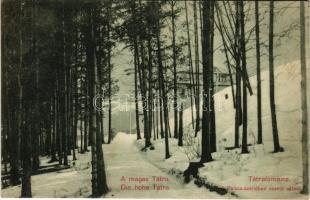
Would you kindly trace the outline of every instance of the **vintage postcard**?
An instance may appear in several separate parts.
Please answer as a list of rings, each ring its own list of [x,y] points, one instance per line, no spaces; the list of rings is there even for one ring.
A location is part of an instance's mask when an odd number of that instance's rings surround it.
[[[74,198],[115,198],[240,199],[309,199],[309,149],[308,144],[309,70],[309,1],[177,0],[1,0],[1,197]]]

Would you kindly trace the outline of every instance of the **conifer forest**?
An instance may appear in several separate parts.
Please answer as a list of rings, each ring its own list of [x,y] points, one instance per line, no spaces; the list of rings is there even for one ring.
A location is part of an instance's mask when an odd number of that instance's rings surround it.
[[[302,199],[309,198],[309,173],[308,119],[309,87],[309,1],[177,0],[1,0],[1,197],[42,197],[155,198],[277,198],[287,198]]]

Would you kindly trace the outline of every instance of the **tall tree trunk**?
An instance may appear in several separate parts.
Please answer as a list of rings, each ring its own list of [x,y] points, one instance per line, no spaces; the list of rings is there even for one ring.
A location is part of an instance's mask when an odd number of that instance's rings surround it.
[[[214,76],[213,78],[214,70],[213,58],[214,40],[214,6],[213,4],[211,11],[212,22],[211,27],[211,49],[212,49],[210,61],[210,74],[209,72],[210,80],[210,89],[209,93],[210,103],[210,140],[211,152],[216,152],[216,126],[215,115],[214,96]]]
[[[84,139],[83,132],[84,128],[83,126],[84,120],[83,122],[82,115],[83,117],[81,110],[80,112],[80,138],[81,136],[80,141],[80,152],[81,154],[84,153],[84,148],[83,144],[85,143],[83,143]]]
[[[257,127],[258,125],[257,132],[257,142],[258,144],[262,144],[263,143],[262,132],[262,115],[261,96],[261,84],[260,59],[260,33],[259,28],[260,30],[259,19],[259,4],[258,0],[255,0],[255,21],[256,27],[255,25],[256,41],[256,48],[257,68]]]
[[[32,197],[31,184],[31,175],[32,171],[31,156],[31,143],[30,128],[26,124],[22,124],[22,122],[20,121],[18,125],[20,134],[22,134],[22,153],[23,171],[22,180],[21,197],[25,197],[29,198]],[[19,106],[20,110],[19,119],[24,121],[22,114],[22,100],[21,98],[23,94],[22,93],[22,89],[20,90],[19,99]],[[25,114],[29,116],[30,112],[27,110]],[[30,105],[25,105],[27,106],[29,110]],[[19,82],[20,86],[22,85]]]
[[[35,0],[32,0],[32,10],[31,14],[32,22],[32,31],[31,29],[32,35],[32,63],[35,69],[35,85],[36,89],[35,98],[35,109],[34,107],[35,115],[34,113],[36,123],[34,123],[34,131],[32,136],[33,138],[34,144],[32,150],[33,148],[32,163],[32,167],[35,171],[36,170],[38,169],[40,164],[39,159],[40,150],[39,147],[39,141],[40,129],[39,124],[40,119],[39,114],[39,95],[38,97],[39,91],[38,93],[39,87],[39,67],[37,63],[36,62],[36,9]]]
[[[157,46],[158,68],[158,72],[160,77],[160,89],[162,93],[163,104],[164,118],[165,131],[164,135],[165,139],[165,157],[167,160],[170,156],[169,146],[168,131],[168,104],[167,100],[165,84],[164,75],[164,71],[162,61],[161,49],[160,34],[160,27],[159,4],[157,1],[155,5],[156,6],[157,16],[157,30],[156,34]]]
[[[171,1],[171,12],[172,30],[172,41],[173,59],[173,88],[174,94],[173,99],[174,117],[174,138],[178,138],[178,109],[177,94],[178,96],[177,89],[177,68],[176,64],[177,66],[176,44],[176,40],[175,21],[176,16],[175,12],[174,7],[176,3],[175,1]]]
[[[234,146],[235,148],[239,148],[240,144],[239,143],[239,127],[242,123],[242,114],[241,95],[241,74],[240,59],[241,57],[240,50],[240,9],[237,1],[235,5],[236,9],[236,23],[235,28],[236,26],[235,35],[235,48],[236,56],[235,60],[236,64],[236,97],[235,120],[235,141]]]
[[[53,124],[53,116],[52,101],[53,103],[52,98],[50,98],[47,105],[47,108],[46,108],[49,112],[49,114],[46,120],[45,121],[45,129],[46,131],[45,136],[46,134],[45,140],[45,144],[44,153],[49,157],[51,157],[52,138]],[[52,93],[53,95],[53,92]]]
[[[100,124],[102,121],[98,124],[95,125],[97,125],[96,130],[96,137],[97,169],[97,179],[98,195],[100,195],[104,194],[108,192],[108,189],[106,177],[105,166],[102,147],[102,134],[100,130]],[[93,90],[93,94],[96,95],[98,86],[100,86],[100,83],[98,83],[98,68],[100,67],[97,62],[96,47],[96,33],[95,35],[96,26],[94,20],[94,16],[98,17],[97,16],[97,11],[95,11],[96,15],[93,15],[91,37],[91,42],[92,46],[91,47],[92,49],[94,70],[93,74],[94,76],[93,85],[94,83]],[[100,115],[100,111],[93,109],[95,113],[96,121],[101,120]],[[109,59],[109,80],[111,83],[111,64]],[[111,86],[109,86],[109,95],[111,99]],[[109,33],[110,29],[108,27],[108,35]],[[107,56],[110,56],[109,52]],[[109,38],[108,36],[108,41],[110,41]],[[109,46],[109,51],[111,50]],[[94,113],[93,114],[94,117]]]
[[[154,137],[153,139],[156,140],[156,114],[155,116],[156,109],[155,111],[156,107],[155,109],[154,95],[152,94],[153,95],[152,100],[152,111],[151,109],[152,115],[152,125],[154,126],[152,126]],[[156,102],[156,99],[155,100]]]
[[[53,117],[53,123],[52,138],[51,157],[51,161],[49,162],[53,162],[57,160],[56,155],[56,138],[57,132],[56,134],[57,130],[57,117],[56,119],[57,112],[56,114],[57,110],[57,101],[56,84],[55,87],[53,94],[54,92],[54,96],[52,98],[52,103],[51,101],[52,105]]]
[[[245,24],[244,17],[244,5],[242,0],[238,1],[240,8],[240,22],[241,36],[240,40],[241,50],[242,70],[242,77],[243,85],[242,83],[243,92],[242,90],[243,96],[243,119],[242,117],[243,122],[242,141],[242,146],[241,153],[249,153],[247,143],[247,93],[246,80],[247,82],[246,75],[247,70],[246,65],[247,65],[246,60],[246,54],[245,35],[245,27],[244,22]]]
[[[61,97],[60,96],[61,94],[60,89],[61,91],[60,84],[60,76],[59,69],[57,69],[56,74],[56,80],[57,96],[56,94],[57,102],[57,133],[58,153],[58,157],[59,165],[62,165],[63,163],[63,138],[62,121]]]
[[[144,133],[145,143],[145,148],[151,146],[150,138],[148,135],[151,133],[148,133],[149,128],[148,127],[148,122],[147,103],[147,94],[146,85],[145,62],[145,54],[144,50],[145,50],[143,38],[142,37],[140,38],[139,36],[138,40],[140,51],[141,62],[138,69],[139,75],[139,79],[142,102],[143,112]],[[140,12],[140,19],[138,20],[143,20],[142,11],[142,4],[141,0],[139,0]]]
[[[139,110],[138,92],[138,74],[137,76],[138,70],[138,66],[140,63],[138,53],[138,48],[137,39],[135,36],[134,41],[134,62],[135,67],[134,72],[135,89],[135,106],[136,124],[137,136],[137,140],[141,139],[140,127]]]
[[[141,139],[140,123],[139,110],[139,106],[138,87],[138,71],[140,63],[139,56],[138,39],[138,35],[134,35],[132,39],[133,39],[134,55],[134,82],[135,108],[136,129],[137,133],[137,140]],[[135,0],[131,0],[130,2],[131,8],[131,14],[133,18],[133,21],[138,22],[136,11],[136,2]]]
[[[108,96],[109,100],[108,116],[109,114],[108,121],[108,144],[110,144],[112,139],[112,106],[111,102],[112,94],[112,79],[111,75],[112,71],[111,58],[111,45],[112,44],[108,44],[108,53],[107,57],[108,61],[108,82],[109,80],[108,87]],[[107,27],[107,41],[110,43],[110,22],[108,22]]]
[[[147,103],[146,84],[145,65],[144,59],[145,61],[144,45],[142,40],[140,39],[141,64],[139,67],[139,78],[140,86],[142,97],[143,114],[144,118],[143,117],[144,127],[144,132],[145,144],[145,148],[146,148],[152,145],[150,141],[148,123]]]
[[[276,109],[275,98],[274,71],[274,59],[273,50],[274,24],[274,2],[270,0],[270,13],[269,36],[269,71],[270,91],[270,108],[271,112],[272,128],[274,147],[274,152],[283,152],[284,150],[280,145],[278,131],[277,122]]]
[[[12,124],[17,124],[17,127],[13,126],[12,129],[12,133],[10,133],[9,141],[9,145],[16,147],[10,149],[10,156],[9,154],[10,162],[10,182],[13,186],[16,185],[20,184],[20,172],[19,174],[20,168],[20,161],[21,155],[20,157],[21,141],[21,133],[19,129],[19,124],[21,119],[20,114],[21,116],[21,110],[14,108],[13,109],[14,115],[12,115]],[[21,99],[22,97],[22,87],[20,83],[17,88],[18,88],[18,98]],[[20,77],[21,75],[17,73],[17,83],[20,82]],[[22,57],[22,54],[18,56]],[[23,65],[20,62],[19,65]],[[18,58],[21,59],[23,58]]]
[[[195,131],[195,135],[196,137],[199,130],[200,132],[200,120],[201,122],[200,115],[200,69],[199,60],[200,62],[199,55],[199,43],[198,38],[199,40],[198,33],[198,28],[197,9],[197,4],[195,0],[193,3],[194,21],[194,27],[195,45],[195,62],[196,80],[196,93],[195,98],[196,96],[196,103],[195,101],[196,107],[196,117],[195,122],[196,120]],[[200,2],[199,3],[200,5]]]
[[[75,44],[75,59],[72,84],[73,84],[72,93],[72,100],[74,103],[74,105],[72,101],[73,108],[73,127],[74,143],[73,147],[74,146],[73,150],[74,152],[76,147],[78,152],[79,152],[78,142],[77,138],[78,132],[78,90],[79,92],[78,85],[78,43],[79,45],[78,41],[76,41]],[[76,40],[78,40],[78,29],[76,26],[75,30],[75,34]],[[80,140],[82,141],[82,137]]]
[[[161,138],[164,138],[164,134],[163,123],[163,111],[162,113],[163,109],[162,100],[162,95],[160,79],[160,75],[158,72],[159,90],[159,95],[158,99],[159,103],[159,108],[160,114],[159,112],[160,118],[160,132]]]
[[[149,141],[151,139],[152,131],[152,118],[153,118],[152,114],[153,94],[152,78],[153,74],[152,72],[153,68],[152,63],[152,53],[151,36],[152,33],[150,29],[147,31],[149,31],[147,39],[148,51],[148,102],[148,137]]]
[[[21,29],[19,29],[19,63],[17,75],[18,93],[18,99],[17,122],[18,133],[17,140],[18,138],[17,144],[17,148],[19,148],[20,140],[21,137],[22,151],[23,171],[22,180],[21,197],[32,197],[31,188],[31,173],[32,169],[31,162],[31,139],[29,130],[24,127],[27,127],[27,125],[23,123],[24,118],[23,114],[23,110],[26,114],[29,114],[29,112],[25,112],[23,108],[23,86],[22,81],[23,59],[23,34]],[[23,3],[21,0],[20,2],[19,19],[20,25],[21,27],[23,23],[22,19],[23,15]],[[30,105],[26,105],[26,109],[27,107],[29,110]]]
[[[88,147],[91,142],[91,135],[93,135],[89,132],[90,126],[90,122],[89,124],[90,118],[90,112],[88,104],[89,100],[90,82],[89,76],[90,76],[88,71],[87,69],[85,81],[86,83],[85,88],[85,92],[84,109],[84,146],[83,150],[85,151],[89,151],[88,148]],[[89,65],[89,60],[88,63]]]
[[[189,87],[190,91],[191,109],[192,126],[193,130],[195,128],[194,117],[193,101],[193,97],[194,97],[196,110],[198,110],[197,107],[197,100],[196,91],[195,86],[196,88],[195,82],[193,68],[192,60],[191,45],[190,35],[189,28],[188,10],[187,5],[187,0],[184,1],[185,5],[186,22],[187,32],[187,41],[188,53],[189,71],[189,81],[190,79]],[[197,130],[195,133],[195,136],[197,136]],[[198,82],[197,84],[199,84]],[[197,122],[196,123],[197,125]]]
[[[203,163],[212,161],[210,142],[210,99],[209,93],[210,87],[210,68],[212,67],[211,58],[213,54],[212,44],[211,44],[213,40],[211,39],[212,31],[212,16],[211,12],[212,12],[214,6],[214,2],[210,1],[204,1],[202,10],[203,14],[203,42],[202,46],[204,54],[203,57],[203,108],[202,129],[201,158],[200,162]]]
[[[3,128],[1,138],[1,150],[2,162],[4,165],[4,172],[6,175],[8,171],[7,167],[9,155],[9,146],[8,142],[9,134],[11,133],[10,124],[10,113],[9,92],[8,69],[8,66],[3,63],[7,63],[7,59],[5,58],[4,53],[1,55],[2,63],[2,69],[1,80],[2,88],[1,93],[2,97],[1,106],[2,113],[1,122],[3,126]],[[6,7],[2,3],[2,12],[4,11]],[[3,29],[3,23],[5,23],[5,21],[2,17],[2,31]],[[4,36],[2,37],[5,37],[5,33]]]
[[[66,21],[67,13],[66,6],[67,6],[65,1],[63,1],[63,5],[62,16],[63,17],[62,22],[62,28],[63,56],[64,83],[64,100],[63,104],[64,109],[62,111],[62,119],[63,145],[63,151],[64,165],[68,165],[68,133],[68,120],[67,116],[68,112],[68,73],[67,56],[67,42],[66,25],[67,27]]]
[[[96,72],[98,76],[97,77],[98,81],[97,85],[97,89],[99,97],[100,97],[96,103],[96,104],[99,109],[96,109],[97,124],[97,128],[99,132],[102,144],[104,143],[103,136],[103,120],[102,116],[103,112],[102,113],[103,97],[102,87],[103,89],[102,73],[102,66],[103,68],[102,61],[102,55],[104,55],[102,48],[103,45],[100,42],[98,45],[98,51],[96,51],[97,61],[97,65]],[[100,40],[104,41],[103,37],[100,36],[103,35],[99,32],[101,32],[101,27],[99,26],[96,30],[96,34],[97,34]]]
[[[155,113],[156,125],[156,137],[158,140],[159,136],[159,123],[158,108],[159,104],[158,103],[158,97],[156,97],[155,100],[155,105],[154,112],[157,112]],[[155,96],[156,94],[156,89],[155,91]]]
[[[96,111],[93,106],[90,105],[89,109],[90,111],[90,120],[89,127],[90,125],[89,134],[91,134],[91,158],[92,168],[91,172],[92,178],[91,180],[92,184],[92,197],[98,197],[99,195],[98,180],[98,169],[97,148],[96,142],[97,140],[97,133],[96,135],[97,130],[96,115]],[[88,14],[90,23],[89,24],[90,28],[88,53],[90,66],[87,68],[89,77],[89,97],[91,101],[95,96],[96,92],[96,67],[95,62],[96,58],[95,51],[95,47],[92,47],[95,45],[94,32],[94,27],[93,14],[94,10],[93,8],[89,8]]]
[[[179,114],[179,129],[178,142],[178,146],[183,146],[183,103],[181,103]]]
[[[301,68],[301,98],[302,120],[302,151],[303,179],[303,184],[301,193],[306,194],[310,193],[309,192],[309,176],[308,172],[309,168],[308,153],[309,153],[308,148],[308,125],[307,104],[307,81],[306,60],[306,48],[305,43],[306,45],[305,28],[305,8],[304,3],[302,0],[300,3],[300,32],[301,36],[300,40]]]
[[[17,84],[12,88],[8,94],[9,98],[13,92],[11,91],[16,89],[18,107],[13,105],[10,97],[8,100],[8,105],[11,105],[8,111],[10,111],[8,115],[10,115],[11,130],[8,134],[8,145],[15,148],[9,148],[10,176],[10,183],[14,186],[20,184],[20,166],[21,154],[20,156],[21,150],[21,130],[20,132],[21,114],[22,110],[19,107],[19,103],[18,101],[22,99],[22,95],[21,74],[23,58],[22,47],[23,45],[22,30],[23,29],[19,28],[18,37],[18,45],[16,48],[16,52],[17,54],[16,59],[18,59],[18,62],[16,62],[16,68],[18,69],[18,73],[16,73],[16,77],[14,77],[14,80]],[[23,22],[22,20],[23,14],[23,7],[22,5],[24,1],[15,1],[20,3],[16,9],[16,16],[15,20],[20,23],[16,23],[21,27]],[[7,3],[2,3],[2,9],[4,10]],[[1,59],[6,59],[6,56],[1,56]],[[3,28],[4,24],[3,22],[0,27]],[[6,46],[4,41],[2,46]],[[4,60],[2,60],[2,63],[5,64]],[[9,77],[7,77],[7,78],[9,82]],[[15,127],[14,124],[18,124]],[[8,67],[5,68],[8,69]]]

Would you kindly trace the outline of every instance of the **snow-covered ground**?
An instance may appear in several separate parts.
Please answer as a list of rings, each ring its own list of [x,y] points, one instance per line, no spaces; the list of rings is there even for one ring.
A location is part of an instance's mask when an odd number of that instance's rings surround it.
[[[91,192],[91,185],[90,181],[91,179],[90,172],[91,174],[90,157],[91,155],[90,152],[83,154],[76,153],[77,159],[73,164],[72,160],[72,156],[67,157],[71,166],[69,169],[56,172],[48,173],[37,175],[31,177],[32,193],[33,197],[54,197],[58,198],[65,197],[86,197],[90,196]],[[20,197],[21,184],[20,186],[9,187],[1,190],[1,197]],[[41,165],[48,165],[49,158],[45,157],[41,159]],[[57,164],[56,162],[52,164]]]
[[[248,147],[251,154],[241,155],[239,149],[231,150],[225,150],[225,147],[231,147],[234,143],[234,111],[232,101],[231,88],[226,88],[215,95],[216,108],[217,140],[217,152],[212,154],[214,161],[206,164],[204,168],[200,168],[200,176],[208,181],[221,187],[228,187],[241,198],[307,198],[299,193],[302,181],[301,140],[301,118],[300,95],[300,66],[299,62],[294,62],[289,64],[277,67],[275,73],[275,88],[277,112],[279,134],[281,146],[286,150],[282,153],[271,153],[273,149],[269,100],[269,75],[268,71],[262,72],[262,111],[263,137],[264,145],[259,145],[255,144],[257,139],[256,88],[256,75],[250,78],[251,83],[254,94],[253,96],[248,97],[248,143],[253,145]],[[184,114],[185,133],[186,141],[184,147],[178,147],[176,139],[170,139],[170,146],[171,158],[164,160],[164,140],[153,141],[155,151],[147,151],[145,157],[164,171],[184,171],[188,166],[189,161],[199,160],[192,155],[200,151],[200,137],[192,138],[193,132],[189,125],[191,122],[191,109],[185,109]],[[250,181],[250,176],[275,178],[279,177],[288,179],[288,181],[282,181],[278,182],[270,181]],[[143,145],[143,140],[136,143],[141,148]],[[256,191],[258,186],[265,188],[264,190]],[[196,148],[185,145],[195,143]],[[171,119],[169,124],[173,124],[173,119]],[[240,128],[240,141],[242,132]],[[228,100],[224,97],[228,94]]]
[[[224,89],[215,95],[217,128],[217,152],[212,154],[214,161],[206,164],[200,171],[199,175],[209,183],[223,188],[234,187],[229,189],[242,198],[307,198],[299,194],[302,178],[300,131],[301,126],[300,91],[300,67],[298,62],[277,67],[275,72],[277,113],[280,142],[286,152],[275,154],[271,153],[273,149],[269,106],[268,71],[262,72],[263,112],[263,131],[264,145],[255,145],[256,137],[256,77],[250,77],[254,95],[248,98],[249,144],[255,144],[249,147],[250,154],[240,155],[238,149],[228,151],[224,149],[233,145],[234,132],[234,112],[231,99],[231,88]],[[103,145],[108,183],[110,191],[105,197],[114,198],[222,198],[230,198],[235,197],[230,194],[222,196],[203,187],[199,188],[192,181],[188,184],[184,184],[182,173],[188,166],[189,161],[198,160],[191,153],[199,153],[200,147],[194,148],[186,145],[187,143],[199,145],[200,141],[200,133],[197,138],[189,137],[192,132],[190,127],[191,119],[191,110],[187,108],[184,112],[185,136],[184,147],[178,147],[176,139],[169,139],[171,158],[164,160],[164,141],[160,139],[152,142],[155,148],[154,150],[140,151],[144,144],[144,140],[136,141],[136,135],[132,134],[118,133],[110,145]],[[77,154],[78,161],[72,162],[69,156],[71,168],[66,170],[38,175],[32,177],[32,192],[34,197],[89,197],[91,193],[91,177],[90,152],[83,154]],[[288,178],[288,182],[254,182],[249,180],[249,176],[264,177],[277,177]],[[7,187],[1,191],[1,197],[19,197],[21,186]],[[266,191],[253,191],[254,186],[266,187]],[[42,164],[46,166],[48,158],[42,158]],[[279,187],[277,191],[270,191],[271,186]],[[239,189],[245,186],[253,190]],[[294,190],[289,192],[287,188],[292,186]],[[157,181],[153,181],[153,176],[158,177]],[[174,124],[172,118],[170,124]],[[227,93],[228,99],[224,98]],[[154,184],[159,187],[154,188]]]
[[[106,166],[106,170],[110,192],[104,197],[111,198],[162,198],[166,197],[177,198],[216,198],[220,196],[199,188],[192,184],[186,185],[173,176],[170,176],[151,163],[147,161],[141,151],[135,145],[136,136],[123,133],[118,133],[110,145],[103,145]],[[89,197],[91,193],[91,177],[90,154],[89,152],[82,155],[77,153],[78,159],[74,164],[70,161],[71,169],[38,175],[32,177],[32,191],[33,197]],[[1,197],[19,197],[21,186],[14,186],[2,190]],[[49,160],[45,158],[41,164],[45,164]]]

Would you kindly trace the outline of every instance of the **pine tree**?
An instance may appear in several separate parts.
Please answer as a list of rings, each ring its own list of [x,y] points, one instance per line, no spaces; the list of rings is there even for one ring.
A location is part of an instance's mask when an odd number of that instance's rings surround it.
[[[163,104],[164,124],[165,128],[164,132],[165,144],[165,158],[167,159],[171,156],[170,153],[169,148],[168,129],[168,106],[166,89],[165,82],[163,65],[162,60],[161,44],[160,37],[160,31],[161,33],[160,26],[160,6],[158,2],[156,4],[155,2],[156,14],[156,29],[157,27],[156,34],[157,52],[158,66],[158,70],[160,86],[161,94],[163,96],[159,96],[162,98]]]
[[[258,128],[257,129],[257,142],[258,144],[262,144],[263,143],[262,130],[262,117],[261,98],[261,76],[260,67],[261,69],[260,62],[260,56],[261,58],[260,51],[260,33],[259,28],[260,30],[259,17],[259,4],[258,0],[256,0],[255,3],[255,23],[256,43],[256,48],[257,68],[257,124]]]
[[[284,150],[280,145],[278,131],[277,122],[276,109],[275,98],[274,71],[274,59],[273,50],[274,28],[274,2],[270,0],[269,17],[270,17],[269,22],[269,74],[270,94],[270,108],[271,112],[272,130],[274,146],[274,152],[283,152]]]
[[[178,146],[183,146],[183,103],[181,103],[179,113],[179,129],[178,142]]]
[[[200,162],[203,163],[212,161],[211,149],[210,144],[210,122],[211,118],[210,113],[210,94],[209,96],[211,76],[214,74],[210,74],[210,71],[212,63],[211,61],[213,54],[212,44],[211,44],[213,40],[211,39],[212,31],[212,27],[213,20],[211,11],[213,10],[214,5],[214,1],[204,1],[202,10],[203,14],[203,42],[202,46],[204,54],[203,57],[203,105],[202,128],[202,142],[201,147],[202,149],[201,154],[201,158]]]
[[[178,94],[177,87],[177,64],[176,39],[176,27],[175,23],[176,17],[175,9],[176,3],[174,0],[171,0],[170,5],[171,3],[171,15],[172,33],[172,37],[173,61],[173,91],[174,91],[173,95],[173,99],[174,117],[174,138],[178,138],[178,104],[177,99]]]
[[[300,3],[300,34],[301,32],[300,38],[301,70],[301,78],[302,76],[301,85],[301,95],[302,117],[302,157],[303,173],[302,178],[303,176],[303,184],[301,193],[306,194],[310,193],[309,192],[309,177],[308,172],[309,168],[308,153],[309,153],[308,148],[308,134],[307,101],[307,81],[306,60],[306,50],[305,43],[306,45],[305,28],[305,8],[304,3],[302,0]]]
[[[195,61],[196,81],[195,79],[196,85],[196,90],[195,94],[196,104],[195,102],[196,108],[196,119],[195,132],[195,136],[197,136],[197,134],[200,129],[200,120],[201,122],[200,115],[200,66],[199,61],[200,63],[199,54],[199,50],[198,31],[198,26],[197,7],[197,3],[195,0],[193,3],[194,21],[194,29],[195,47]]]
[[[194,76],[193,66],[192,57],[191,45],[190,32],[188,15],[187,0],[184,1],[185,5],[186,22],[187,34],[187,38],[188,56],[188,61],[189,71],[188,71],[190,83],[189,84],[190,93],[191,109],[192,126],[193,130],[195,128],[194,117],[193,100],[193,96],[195,101],[196,110],[198,110],[197,105],[197,100],[198,96],[196,95],[196,91],[195,87],[196,87]],[[197,132],[198,132],[196,129],[195,133],[195,137],[197,136]],[[196,124],[198,123],[199,125],[199,122],[196,122]],[[195,119],[198,120],[200,119]]]
[[[32,169],[31,162],[31,139],[29,129],[26,124],[23,124],[22,121],[26,119],[23,118],[23,111],[27,111],[26,114],[29,114],[29,109],[30,105],[25,104],[23,100],[24,94],[24,85],[22,81],[23,63],[23,51],[22,53],[23,45],[23,33],[21,29],[19,31],[19,66],[17,75],[18,91],[18,115],[17,113],[18,138],[21,138],[22,150],[21,160],[23,161],[23,169],[22,182],[21,197],[32,197],[31,184],[31,167]],[[23,3],[24,2],[20,1],[19,20],[21,26],[23,22],[22,15],[23,17]]]
[[[242,144],[241,153],[249,153],[248,148],[247,140],[248,130],[247,107],[247,93],[246,80],[247,82],[246,75],[247,68],[246,57],[246,51],[245,38],[244,11],[244,5],[242,0],[238,1],[240,8],[240,26],[241,32],[240,39],[241,53],[242,73],[242,83],[243,81],[242,87],[243,91],[242,92],[243,97],[242,102],[243,102],[242,125],[243,125],[242,130]]]

